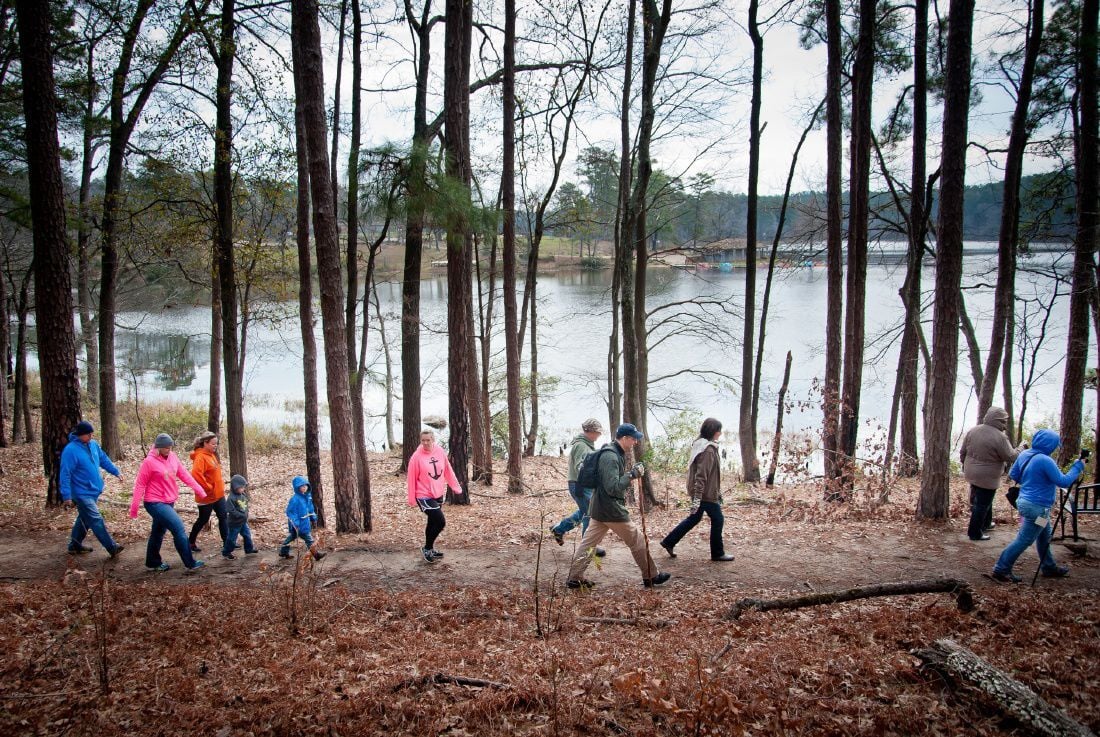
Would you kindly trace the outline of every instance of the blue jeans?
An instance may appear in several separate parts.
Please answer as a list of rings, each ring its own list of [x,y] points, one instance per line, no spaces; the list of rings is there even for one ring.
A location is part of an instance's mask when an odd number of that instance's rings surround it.
[[[246,522],[240,526],[229,526],[228,533],[223,546],[222,555],[229,555],[236,546],[236,541],[239,535],[243,538],[244,550],[246,554],[256,552],[250,530]]]
[[[77,516],[72,529],[69,546],[70,550],[78,549],[82,544],[88,532],[91,531],[96,538],[108,553],[113,553],[117,545],[107,530],[104,520],[98,509],[97,500],[91,497],[85,497],[73,496],[71,500],[77,510]]]
[[[310,533],[301,533],[296,529],[290,529],[288,535],[284,540],[279,550],[279,555],[284,556],[289,555],[291,543],[296,539],[300,538],[304,542],[308,549],[313,547],[314,541]]]
[[[590,519],[588,512],[594,489],[587,489],[579,488],[576,482],[570,481],[568,485],[570,495],[577,505],[577,510],[570,515],[565,517],[551,529],[558,534],[564,534],[580,525],[582,529],[582,534],[587,530]]]
[[[190,551],[190,546],[183,522],[174,509],[174,505],[162,502],[145,502],[144,507],[152,519],[152,527],[147,545],[145,563],[146,567],[155,568],[163,563],[160,551],[165,533],[170,532],[173,539],[174,546],[185,567],[189,569],[194,567],[195,561]]]
[[[662,540],[661,545],[671,549],[692,529],[701,521],[704,513],[710,517],[711,524],[710,533],[710,549],[712,558],[719,558],[725,554],[722,538],[724,519],[720,504],[713,502],[700,502],[699,508],[687,517]]]
[[[1051,552],[1050,546],[1053,533],[1050,517],[1051,507],[1038,505],[1021,499],[1018,502],[1018,512],[1023,519],[1016,538],[1005,548],[994,566],[994,573],[1010,574],[1016,561],[1024,551],[1034,543],[1041,560],[1041,568],[1045,571],[1056,571],[1057,564]],[[1046,518],[1046,524],[1041,527],[1035,524],[1036,518]]]

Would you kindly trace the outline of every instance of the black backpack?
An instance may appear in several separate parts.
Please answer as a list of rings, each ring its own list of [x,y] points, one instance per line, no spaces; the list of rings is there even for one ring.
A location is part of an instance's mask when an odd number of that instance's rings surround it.
[[[598,467],[600,455],[606,451],[613,450],[613,444],[606,444],[598,450],[589,453],[584,459],[578,473],[578,477],[576,483],[579,488],[584,489],[595,489],[599,484],[599,472]]]

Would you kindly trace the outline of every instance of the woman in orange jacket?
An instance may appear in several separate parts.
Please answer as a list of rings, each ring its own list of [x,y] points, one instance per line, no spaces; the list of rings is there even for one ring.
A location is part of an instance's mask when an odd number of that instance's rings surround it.
[[[225,494],[225,484],[219,457],[217,453],[219,439],[215,433],[207,431],[198,436],[194,442],[194,448],[190,455],[192,462],[191,475],[205,491],[207,496],[201,500],[196,496],[199,512],[198,518],[190,530],[189,539],[191,552],[201,552],[196,543],[199,533],[208,523],[212,513],[217,517],[219,532],[223,545],[228,534],[227,513]]]

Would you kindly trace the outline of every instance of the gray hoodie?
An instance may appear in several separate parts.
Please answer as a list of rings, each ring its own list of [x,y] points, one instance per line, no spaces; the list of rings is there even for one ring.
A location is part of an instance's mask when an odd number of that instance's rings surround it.
[[[1005,433],[1008,414],[1000,407],[993,407],[985,414],[984,423],[971,429],[964,438],[960,451],[964,476],[969,483],[979,488],[991,490],[997,489],[1007,464],[1013,462],[1020,451],[1012,447]]]
[[[235,475],[230,480],[230,491],[227,497],[228,525],[233,528],[244,526],[248,520],[248,510],[250,499],[247,489],[247,481],[243,476]]]

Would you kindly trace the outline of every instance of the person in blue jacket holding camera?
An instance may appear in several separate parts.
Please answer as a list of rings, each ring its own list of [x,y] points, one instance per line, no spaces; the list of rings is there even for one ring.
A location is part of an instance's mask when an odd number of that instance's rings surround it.
[[[113,540],[96,503],[104,488],[104,482],[100,470],[104,470],[121,480],[123,475],[93,438],[94,428],[89,421],[81,421],[75,425],[70,434],[68,443],[62,451],[59,475],[59,489],[64,505],[69,508],[75,507],[78,514],[73,526],[67,551],[74,555],[92,552],[92,548],[82,543],[90,530],[110,556],[114,559],[125,547]]]
[[[1089,450],[1082,450],[1080,459],[1076,461],[1067,473],[1063,474],[1051,455],[1060,447],[1060,437],[1053,430],[1043,429],[1036,432],[1032,439],[1030,448],[1019,455],[1009,472],[1009,477],[1021,486],[1017,506],[1021,521],[1017,536],[1004,550],[994,566],[992,577],[996,581],[1018,583],[1022,580],[1013,574],[1014,563],[1033,542],[1040,557],[1040,569],[1043,577],[1064,577],[1070,572],[1068,566],[1059,566],[1053,556],[1050,546],[1053,534],[1051,511],[1055,504],[1058,487],[1066,488],[1072,485],[1084,469]]]

